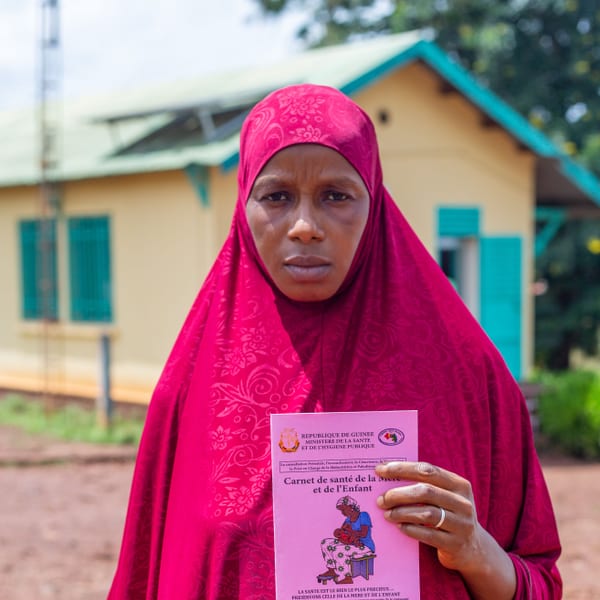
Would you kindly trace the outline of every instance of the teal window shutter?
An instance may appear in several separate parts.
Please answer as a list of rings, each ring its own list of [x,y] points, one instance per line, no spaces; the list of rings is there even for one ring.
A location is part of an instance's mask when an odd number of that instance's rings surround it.
[[[540,256],[546,249],[548,245],[556,235],[561,227],[567,221],[566,209],[547,207],[537,207],[535,211],[536,221],[536,230],[534,250],[536,258]]]
[[[56,221],[52,219],[33,219],[20,221],[19,225],[21,260],[22,298],[22,314],[24,319],[38,319],[57,320],[58,316],[56,231]]]
[[[481,239],[480,255],[481,259],[481,324],[504,358],[509,369],[517,381],[521,376],[521,357],[522,289],[522,240],[518,237],[490,237]]]
[[[480,231],[480,211],[478,207],[468,208],[440,207],[438,210],[438,236],[443,237],[459,237],[478,236]]]
[[[205,166],[192,163],[184,168],[184,171],[195,190],[197,195],[201,202],[202,206],[207,207],[209,206],[209,175],[208,168]]]
[[[109,217],[87,217],[69,218],[68,223],[69,257],[70,275],[70,296],[71,317],[72,321],[89,321],[108,322],[112,320],[112,295],[110,255],[110,238]]]

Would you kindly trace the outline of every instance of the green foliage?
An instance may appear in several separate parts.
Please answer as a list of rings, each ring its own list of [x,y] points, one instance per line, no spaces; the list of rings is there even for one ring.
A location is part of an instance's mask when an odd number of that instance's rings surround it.
[[[584,146],[580,153],[580,157],[585,164],[596,173],[600,173],[600,133],[589,133],[585,139]]]
[[[115,419],[110,428],[106,429],[97,425],[95,413],[75,404],[70,404],[50,412],[46,411],[42,403],[34,400],[28,400],[16,395],[8,395],[0,399],[0,424],[16,426],[21,428],[30,433],[42,434],[66,440],[94,443],[101,443],[131,445],[138,445],[143,427],[143,421],[138,419]]]
[[[597,334],[600,327],[600,252],[595,252],[594,240],[600,239],[600,220],[571,220],[563,225],[542,256],[538,258],[536,266],[536,278],[547,282],[547,292],[536,298],[535,313],[536,364],[546,369],[563,370],[569,368],[569,359],[572,348],[579,348],[591,355],[597,353],[598,343]]]
[[[302,11],[306,16],[296,35],[311,46],[336,44],[344,41],[382,33],[392,33],[414,29],[431,29],[439,45],[502,98],[528,118],[567,151],[574,154],[584,151],[580,156],[593,169],[599,169],[594,140],[587,140],[599,129],[600,117],[600,25],[600,0],[511,0],[504,2],[492,0],[286,0],[254,0],[265,15],[278,15],[288,10]]]
[[[585,371],[568,371],[560,373],[543,373],[538,380],[544,386],[539,401],[540,432],[561,449],[577,457],[592,459],[600,458],[600,375]]]

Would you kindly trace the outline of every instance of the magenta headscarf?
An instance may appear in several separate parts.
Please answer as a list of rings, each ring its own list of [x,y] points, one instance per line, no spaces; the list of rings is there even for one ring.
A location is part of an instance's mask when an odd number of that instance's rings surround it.
[[[109,599],[274,600],[274,564],[269,433],[269,414],[288,412],[418,409],[420,457],[471,480],[480,522],[510,554],[517,570],[517,599],[559,599],[561,584],[555,564],[560,551],[555,519],[533,444],[528,412],[519,389],[499,355],[411,229],[384,188],[374,127],[364,112],[341,92],[324,86],[297,85],[274,92],[258,104],[247,117],[241,135],[238,199],[230,233],[186,320],[152,398],[137,461],[119,562]],[[324,302],[300,303],[286,298],[274,287],[259,258],[245,217],[245,204],[254,181],[266,162],[279,150],[298,143],[318,143],[339,151],[361,175],[371,196],[369,218],[350,272],[336,296]],[[470,598],[460,575],[441,566],[433,549],[421,546],[421,587],[423,600]]]

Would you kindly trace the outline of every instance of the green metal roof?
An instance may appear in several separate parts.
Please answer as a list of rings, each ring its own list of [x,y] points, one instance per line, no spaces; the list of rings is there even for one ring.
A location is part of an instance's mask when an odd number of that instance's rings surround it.
[[[64,103],[62,110],[64,117],[60,133],[60,165],[55,175],[58,179],[67,180],[185,168],[191,164],[231,168],[238,163],[239,132],[224,139],[177,149],[172,148],[137,154],[118,154],[119,149],[132,145],[167,125],[182,111],[212,111],[251,105],[272,90],[288,84],[306,82],[329,85],[353,95],[414,60],[423,62],[491,119],[539,157],[544,159],[582,195],[600,205],[600,182],[592,174],[565,155],[544,135],[513,109],[480,84],[467,72],[450,58],[434,43],[425,39],[418,31],[395,35],[376,37],[358,42],[307,51],[270,65],[224,73],[147,88],[131,90],[78,102]],[[33,184],[39,180],[37,164],[36,113],[32,110],[0,113],[0,187]]]

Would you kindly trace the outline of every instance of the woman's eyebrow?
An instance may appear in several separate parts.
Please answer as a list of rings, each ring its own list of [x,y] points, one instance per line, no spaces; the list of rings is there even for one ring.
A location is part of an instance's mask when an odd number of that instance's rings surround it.
[[[287,178],[282,175],[266,175],[262,176],[258,175],[260,176],[254,181],[253,189],[259,189],[264,187],[268,187],[276,185],[283,185],[287,182]]]
[[[361,178],[355,178],[348,176],[335,173],[333,174],[323,174],[320,178],[323,186],[350,187],[357,189],[364,185]],[[290,177],[283,174],[274,174],[261,176],[256,179],[252,188],[254,190],[259,190],[265,187],[270,187],[274,186],[287,185]]]
[[[331,184],[341,186],[347,186],[360,187],[363,180],[353,178],[348,176],[340,175],[334,175],[334,176],[324,178]]]

